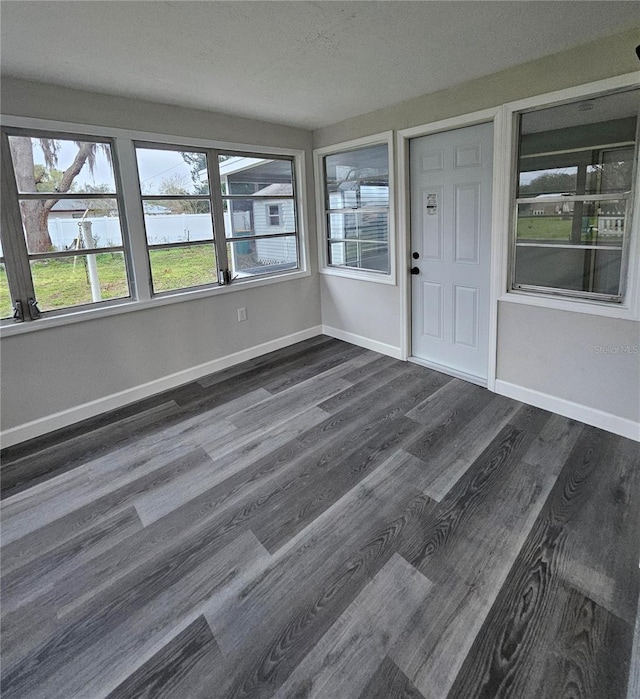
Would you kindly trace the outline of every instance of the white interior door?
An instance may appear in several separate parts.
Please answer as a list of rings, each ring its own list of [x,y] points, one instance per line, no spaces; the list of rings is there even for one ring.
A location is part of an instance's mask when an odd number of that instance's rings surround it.
[[[488,363],[491,219],[493,144],[493,124],[487,123],[426,136],[410,140],[412,308],[412,354],[416,359],[483,383],[487,381]]]

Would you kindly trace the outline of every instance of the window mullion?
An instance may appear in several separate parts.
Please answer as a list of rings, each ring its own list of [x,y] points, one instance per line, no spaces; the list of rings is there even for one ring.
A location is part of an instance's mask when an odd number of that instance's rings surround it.
[[[137,173],[137,166],[134,143],[130,139],[116,138],[114,144],[121,183],[121,192],[124,208],[123,220],[126,221],[126,230],[122,233],[128,237],[129,261],[134,297],[142,301],[150,300],[152,296],[150,267],[149,258],[147,250],[143,211],[140,195]]]
[[[227,249],[224,215],[224,208],[219,167],[219,152],[215,149],[209,149],[207,153],[209,165],[208,170],[211,207],[214,229],[214,238],[218,276],[218,280],[224,283],[225,279],[230,279],[229,263]]]
[[[33,319],[29,311],[29,300],[35,300],[35,292],[31,275],[27,246],[23,231],[19,205],[17,188],[8,139],[7,135],[3,132],[1,145],[2,167],[1,188],[2,214],[0,231],[8,283],[13,306],[18,300],[21,304],[23,317],[26,321]]]

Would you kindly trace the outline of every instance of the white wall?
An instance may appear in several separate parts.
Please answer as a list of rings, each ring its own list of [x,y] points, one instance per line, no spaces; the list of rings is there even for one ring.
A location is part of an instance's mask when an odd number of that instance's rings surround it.
[[[578,313],[534,309],[520,304],[502,303],[498,310],[498,357],[497,380],[557,398],[557,408],[576,401],[582,406],[634,422],[640,421],[638,366],[640,360],[637,355],[625,355],[615,359],[592,351],[593,346],[640,345],[640,324]],[[516,100],[636,71],[639,66],[635,51],[639,36],[637,30],[632,30],[433,94],[427,95],[318,130],[314,132],[314,147],[318,148],[390,130],[396,131],[498,106]],[[382,343],[401,351],[401,287],[354,280],[321,274],[322,323],[335,330],[338,336],[360,335],[370,344]],[[408,261],[399,260],[398,265],[408,267]],[[398,236],[407,236],[407,231],[398,230]]]
[[[281,343],[316,332],[321,321],[315,243],[315,227],[313,216],[306,222],[310,244],[312,276],[254,288],[236,289],[210,297],[5,337],[0,340],[2,381],[2,431],[37,421],[25,434],[32,435],[63,423],[65,416],[46,421],[51,415],[68,412],[68,420],[81,418],[86,403],[99,402],[86,407],[87,414],[99,412],[100,401],[123,391],[122,402],[137,397],[136,388],[151,382],[146,391],[160,390],[163,378],[181,372],[185,378],[191,369],[246,350],[264,351]],[[220,114],[60,88],[7,78],[2,81],[2,114],[144,131],[212,140],[251,145],[306,150],[308,198],[313,212],[311,135],[308,131]],[[237,323],[237,307],[247,307],[248,321]],[[108,399],[103,406],[114,407]]]

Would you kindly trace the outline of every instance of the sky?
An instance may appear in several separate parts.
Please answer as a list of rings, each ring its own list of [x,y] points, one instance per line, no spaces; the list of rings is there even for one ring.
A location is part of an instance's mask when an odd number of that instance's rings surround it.
[[[177,175],[184,179],[186,185],[191,184],[191,170],[178,151],[166,150],[144,149],[143,154],[139,159],[139,170],[143,192],[151,194],[158,193],[158,188],[162,181]],[[93,174],[86,163],[79,175],[74,180],[79,190],[85,185],[94,185],[106,184],[114,189],[114,178],[113,169],[104,151],[98,150]],[[70,166],[77,152],[77,147],[73,141],[59,140],[60,146],[58,157],[57,169],[64,171]],[[38,141],[34,139],[34,163],[44,165],[44,155]]]

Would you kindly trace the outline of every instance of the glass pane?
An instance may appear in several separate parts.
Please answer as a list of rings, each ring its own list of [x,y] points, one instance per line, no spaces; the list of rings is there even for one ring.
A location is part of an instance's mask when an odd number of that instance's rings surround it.
[[[209,194],[207,159],[206,153],[194,151],[182,151],[136,147],[136,153],[140,186],[143,195],[188,195]]]
[[[527,285],[615,295],[619,293],[622,250],[610,250],[526,247],[518,246],[516,250],[516,258],[515,281],[516,285]]]
[[[353,239],[388,242],[388,212],[332,213],[328,214],[328,220],[329,237],[333,239]]]
[[[49,211],[45,200],[21,200],[20,207],[24,231],[29,253],[37,253],[95,247],[115,247],[122,246],[122,234],[116,199],[68,199],[57,201]]]
[[[160,244],[195,241],[213,241],[213,225],[210,210],[210,201],[204,199],[200,200],[161,200],[143,201],[145,227],[148,244]]]
[[[4,319],[12,316],[13,311],[7,277],[5,263],[4,259],[0,259],[0,318]]]
[[[637,120],[640,109],[640,89],[622,92],[526,113],[521,116],[520,148],[518,166],[518,196],[523,198],[542,195],[622,193],[630,191],[632,184],[633,159]]]
[[[600,163],[589,168],[587,179],[587,193],[629,192],[632,188],[633,160],[634,152],[632,148],[620,148],[602,152]]]
[[[324,157],[325,177],[328,209],[336,209],[369,206],[378,206],[389,207],[389,181],[388,150],[387,145],[379,145],[332,155]]]
[[[215,252],[212,244],[165,249],[149,249],[153,289],[155,293],[215,283],[218,281]]]
[[[129,297],[129,291],[123,252],[114,252],[95,255],[80,254],[72,257],[54,258],[31,261],[31,271],[37,299],[40,310],[47,311],[96,302]]]
[[[331,242],[329,248],[329,264],[336,266],[344,266],[374,271],[379,271],[387,273],[390,271],[388,246],[385,244],[369,243],[357,241],[351,241],[347,242]]]
[[[565,201],[518,204],[517,236],[518,242],[552,242],[564,244],[597,244],[621,246],[625,230],[625,200],[574,202],[576,201]]]
[[[68,193],[115,193],[116,189],[110,144],[105,142],[87,142],[64,139],[38,138],[26,136],[9,136],[11,150],[18,191],[22,193],[52,193],[57,192]]]
[[[293,196],[293,166],[291,161],[287,160],[219,155],[219,162],[220,174],[223,194],[239,195],[280,196]]]
[[[297,250],[297,241],[295,235],[270,239],[238,241],[228,243],[229,256],[233,273],[240,278],[295,269],[298,267]]]
[[[519,181],[519,197],[533,197],[541,195],[551,196],[576,193],[576,187],[577,167],[568,167],[564,168],[553,168],[531,171],[520,172]]]
[[[291,199],[280,200],[276,199],[270,200],[233,199],[227,200],[224,215],[226,237],[242,237],[250,235],[266,235],[296,232],[295,202]]]

